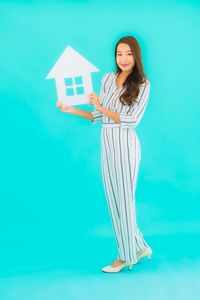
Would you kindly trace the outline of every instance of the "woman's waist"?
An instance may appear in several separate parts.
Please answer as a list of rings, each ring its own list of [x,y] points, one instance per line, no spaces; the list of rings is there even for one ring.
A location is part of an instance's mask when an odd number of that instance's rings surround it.
[[[121,127],[121,124],[119,123],[114,123],[102,122],[102,126],[103,128],[112,127]]]
[[[126,129],[130,129],[134,131],[134,126],[132,126],[129,124],[127,124],[127,125],[115,122],[116,123],[102,122],[102,128],[117,128]]]

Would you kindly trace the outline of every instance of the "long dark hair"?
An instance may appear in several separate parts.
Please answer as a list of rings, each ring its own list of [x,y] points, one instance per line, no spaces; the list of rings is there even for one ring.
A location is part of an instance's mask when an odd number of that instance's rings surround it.
[[[118,44],[123,43],[125,43],[129,45],[135,61],[135,64],[132,71],[127,77],[124,83],[123,82],[123,87],[125,87],[125,91],[120,95],[119,99],[124,106],[125,104],[130,105],[137,101],[137,97],[139,93],[139,88],[141,84],[145,83],[147,79],[146,78],[143,67],[142,62],[141,50],[138,42],[135,37],[131,36],[126,36],[121,38],[120,38],[116,44],[115,49],[115,57],[116,71],[117,73],[121,73],[122,71],[117,64],[116,59],[117,52],[117,48]]]

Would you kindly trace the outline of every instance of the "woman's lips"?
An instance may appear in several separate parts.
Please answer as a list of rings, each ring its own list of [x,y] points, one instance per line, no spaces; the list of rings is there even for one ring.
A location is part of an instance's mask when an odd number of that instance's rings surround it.
[[[129,65],[130,64],[121,64],[121,66],[125,67]]]

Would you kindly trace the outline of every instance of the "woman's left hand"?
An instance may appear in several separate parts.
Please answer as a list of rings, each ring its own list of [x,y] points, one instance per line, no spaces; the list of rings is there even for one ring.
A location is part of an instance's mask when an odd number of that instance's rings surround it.
[[[94,105],[96,109],[101,106],[100,105],[99,97],[93,92],[92,94],[91,92],[88,96],[88,101],[90,105],[93,104]]]

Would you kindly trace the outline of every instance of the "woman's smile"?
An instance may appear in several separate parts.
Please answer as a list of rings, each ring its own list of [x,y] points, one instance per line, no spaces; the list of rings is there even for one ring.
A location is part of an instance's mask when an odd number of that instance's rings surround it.
[[[122,67],[126,67],[130,64],[121,64]]]

